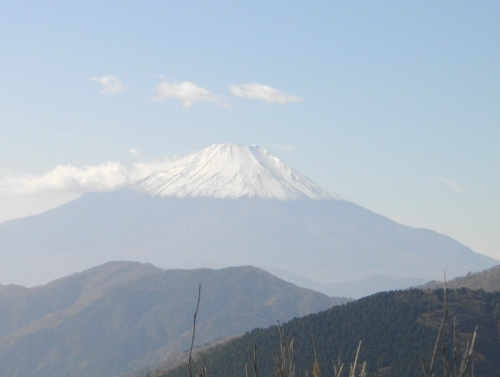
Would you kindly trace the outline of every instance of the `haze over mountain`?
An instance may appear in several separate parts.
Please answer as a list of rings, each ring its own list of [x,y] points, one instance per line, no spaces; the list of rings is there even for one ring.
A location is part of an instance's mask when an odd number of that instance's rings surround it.
[[[218,338],[241,334],[256,327],[266,327],[275,323],[329,308],[332,304],[345,302],[283,281],[262,270],[250,266],[213,270],[206,269],[188,270],[162,270],[151,265],[134,262],[111,262],[34,288],[4,287],[0,290],[0,363],[2,376],[39,377],[66,376],[112,376],[155,364],[168,357],[189,348],[198,291],[198,283],[202,284],[201,303],[197,318],[196,345],[211,342]]]
[[[491,267],[499,261],[476,253],[453,239],[430,230],[407,227],[356,205],[310,180],[261,148],[219,143],[175,162],[167,170],[157,172],[130,187],[111,192],[89,193],[69,203],[41,214],[0,224],[0,248],[4,254],[0,262],[0,283],[39,284],[66,274],[113,260],[134,260],[153,263],[163,268],[190,268],[203,267],[218,268],[242,265],[258,265],[270,269],[277,268],[324,285],[381,276],[390,281],[402,279],[436,279],[445,270],[452,277]],[[364,286],[357,294],[373,293]],[[406,287],[407,280],[400,287]]]

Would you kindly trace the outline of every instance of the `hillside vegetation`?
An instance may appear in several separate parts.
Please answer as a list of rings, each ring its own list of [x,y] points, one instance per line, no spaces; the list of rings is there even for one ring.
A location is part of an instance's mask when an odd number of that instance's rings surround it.
[[[339,307],[335,307],[323,312],[294,319],[281,327],[288,338],[294,338],[296,370],[296,376],[303,376],[310,368],[314,352],[313,337],[316,345],[319,362],[324,376],[333,376],[332,362],[340,357],[349,362],[353,361],[359,341],[363,340],[360,356],[361,360],[367,361],[369,375],[383,377],[423,377],[421,361],[429,361],[443,313],[444,290],[428,291],[414,290],[379,293]],[[444,341],[451,355],[453,317],[456,316],[457,344],[459,349],[464,349],[467,340],[478,324],[477,338],[473,357],[476,377],[500,376],[500,334],[499,330],[500,310],[500,292],[490,293],[460,289],[448,292],[449,316],[451,320],[445,328]],[[277,326],[266,329],[256,329],[239,338],[217,347],[203,354],[208,366],[209,376],[226,377],[243,376],[246,363],[250,364],[249,350],[258,349],[259,376],[274,376],[273,354],[279,354],[279,339]],[[186,366],[182,365],[173,371],[155,374],[164,377],[186,377]],[[437,376],[442,376],[442,357],[438,354]]]

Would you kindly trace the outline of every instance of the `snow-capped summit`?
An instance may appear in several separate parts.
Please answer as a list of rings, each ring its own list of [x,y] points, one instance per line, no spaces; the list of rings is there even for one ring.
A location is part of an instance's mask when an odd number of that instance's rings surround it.
[[[312,199],[316,200],[329,199],[341,199],[340,196],[319,185],[287,165],[267,151],[257,146],[244,146],[233,144],[214,144],[198,152],[173,162],[169,169],[156,172],[131,187],[135,190],[161,196],[186,197],[206,197],[223,198],[256,197],[281,200]]]

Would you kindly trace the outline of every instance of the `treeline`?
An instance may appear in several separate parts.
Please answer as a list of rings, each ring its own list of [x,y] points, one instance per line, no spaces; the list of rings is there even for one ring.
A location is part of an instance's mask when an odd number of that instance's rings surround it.
[[[423,377],[421,362],[430,358],[443,314],[444,290],[424,291],[415,289],[405,291],[383,292],[316,314],[294,319],[281,326],[288,339],[294,339],[296,375],[303,376],[310,370],[314,357],[314,343],[323,376],[333,376],[333,363],[341,358],[348,363],[353,361],[359,341],[363,341],[360,353],[360,360],[367,361],[368,376],[393,377]],[[453,339],[453,321],[456,317],[456,344],[458,350],[463,350],[474,329],[478,325],[477,337],[473,358],[475,377],[500,376],[500,292],[489,293],[464,289],[448,291],[449,319],[445,328],[443,342],[451,363]],[[209,376],[224,377],[245,376],[245,365],[251,370],[250,352],[256,345],[259,376],[274,376],[273,355],[279,355],[279,335],[277,325],[266,329],[256,329],[235,340],[210,350],[201,355],[197,360],[205,359]],[[155,372],[155,376],[170,377],[186,377],[187,369],[185,364],[169,372]],[[437,359],[436,376],[443,376],[443,357],[440,351]]]

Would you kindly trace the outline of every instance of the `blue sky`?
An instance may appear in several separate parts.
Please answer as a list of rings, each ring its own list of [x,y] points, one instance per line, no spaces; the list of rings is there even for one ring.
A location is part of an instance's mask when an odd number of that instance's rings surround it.
[[[0,221],[34,213],[71,199],[86,191],[115,188],[136,176],[132,173],[168,158],[187,155],[213,143],[258,144],[314,180],[350,200],[404,224],[430,228],[453,237],[478,252],[500,258],[500,27],[500,2],[426,1],[413,2],[375,1],[312,2],[216,1],[98,1],[79,2],[0,1]]]

